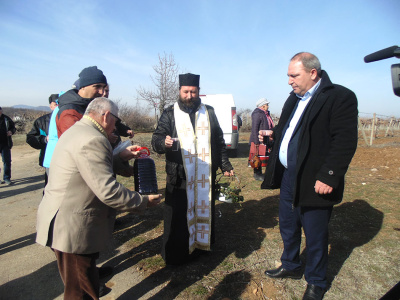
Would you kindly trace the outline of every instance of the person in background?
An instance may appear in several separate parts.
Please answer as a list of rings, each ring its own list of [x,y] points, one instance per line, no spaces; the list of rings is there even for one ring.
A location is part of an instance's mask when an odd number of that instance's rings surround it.
[[[56,121],[58,134],[59,137],[76,122],[81,119],[88,105],[94,98],[102,96],[107,85],[107,80],[102,71],[97,68],[97,66],[92,66],[84,69],[80,72],[79,77],[75,85],[77,85],[75,89],[73,88],[62,95],[59,99],[59,110],[56,117]]]
[[[68,91],[59,97],[59,110],[56,116],[56,121],[57,133],[59,138],[74,124],[82,118],[86,109],[92,100],[97,97],[102,97],[107,84],[106,76],[96,66],[92,66],[83,69],[79,74],[79,78],[74,83],[73,88]],[[122,161],[118,160],[114,162],[114,170],[116,174],[128,177],[133,175],[133,168],[130,166],[128,161]],[[109,266],[99,268],[99,275],[101,279],[113,273],[113,268]],[[113,136],[109,134],[108,137],[110,144]],[[124,149],[123,152],[128,153],[129,149]],[[49,175],[52,172],[50,163]]]
[[[252,120],[252,126],[251,133],[249,141],[250,149],[249,156],[249,160],[256,155],[263,156],[267,156],[271,150],[270,145],[263,145],[263,143],[259,141],[258,135],[260,130],[270,130],[274,127],[274,123],[270,115],[269,108],[269,102],[266,98],[262,98],[257,101],[255,110],[253,111],[251,116]],[[262,182],[264,178],[262,174],[262,167],[261,164],[258,168],[254,168],[254,179]]]
[[[12,136],[16,131],[15,125],[11,118],[3,114],[2,108],[0,106],[0,147],[3,164],[3,179],[0,184],[5,184],[10,185],[12,184],[11,177],[11,149],[13,145]]]
[[[132,138],[134,137],[134,133],[132,129],[128,126],[124,124],[120,121],[119,120],[116,124],[116,129],[113,134],[110,138],[110,141],[114,149],[121,141],[121,136],[126,137]],[[103,97],[108,98],[109,98],[110,86],[108,83],[104,90]]]
[[[238,115],[236,115],[237,119],[238,128],[238,132],[242,126],[242,120],[240,116]]]
[[[175,104],[166,108],[161,115],[158,125],[152,136],[152,146],[155,152],[166,155],[166,166],[167,180],[165,196],[164,229],[162,252],[162,256],[167,265],[179,265],[187,262],[196,256],[193,252],[201,253],[202,250],[209,251],[215,239],[215,200],[213,196],[215,189],[216,170],[220,167],[226,176],[234,176],[233,167],[229,161],[222,132],[213,108],[207,105],[202,104],[199,95],[199,75],[187,73],[179,75],[179,99]]]
[[[280,267],[264,271],[267,277],[274,278],[285,278],[300,279],[303,275],[300,251],[302,227],[305,233],[307,257],[304,273],[307,286],[303,299],[322,299],[328,287],[326,274],[328,262],[328,228],[333,206],[342,201],[344,189],[344,178],[357,146],[358,132],[358,113],[356,96],[351,90],[331,82],[327,73],[323,70],[317,57],[311,53],[301,52],[292,57],[288,69],[289,84],[293,90],[283,106],[279,124],[272,130],[267,132],[275,141],[261,188],[280,188],[279,219],[280,231],[284,246]]]
[[[99,252],[106,248],[112,235],[116,211],[141,211],[148,207],[157,205],[160,201],[160,195],[152,195],[146,196],[130,190],[119,184],[113,176],[113,161],[120,160],[126,161],[139,156],[138,146],[130,146],[128,152],[122,152],[114,157],[108,137],[115,129],[115,124],[118,119],[118,108],[113,102],[105,98],[97,98],[89,104],[83,118],[72,126],[60,138],[57,144],[52,158],[48,184],[45,189],[45,194],[39,206],[37,216],[37,231],[36,242],[41,245],[50,247],[56,255],[59,271],[64,284],[64,299],[99,299],[99,273],[96,267],[96,260],[99,256]]]
[[[48,131],[48,138],[46,147],[43,160],[43,167],[45,168],[46,178],[48,178],[51,159],[54,151],[54,149],[58,141],[58,135],[56,121],[56,117],[58,113],[59,109],[58,104],[58,98],[55,100],[58,106],[56,106],[51,114]],[[58,96],[62,96],[65,92],[61,91]],[[47,181],[46,180],[45,187],[47,183]]]
[[[44,156],[45,156],[47,146],[49,142],[49,125],[52,113],[43,115],[35,120],[31,130],[26,136],[26,141],[32,148],[40,150],[39,157],[39,165],[43,167]],[[59,95],[57,94],[51,94],[49,98],[49,105],[52,112],[58,106],[57,102]],[[45,182],[44,186],[46,186],[48,179],[47,171],[45,173]]]

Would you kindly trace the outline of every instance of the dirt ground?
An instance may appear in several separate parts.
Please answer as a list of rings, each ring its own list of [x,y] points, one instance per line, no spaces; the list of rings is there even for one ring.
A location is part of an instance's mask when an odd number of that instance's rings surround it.
[[[99,265],[104,264],[115,266],[115,274],[103,281],[112,291],[102,299],[191,299],[191,295],[196,295],[196,299],[289,299],[284,290],[287,285],[263,280],[259,270],[278,264],[281,249],[279,231],[276,216],[266,219],[269,214],[276,214],[278,193],[270,190],[262,200],[256,184],[252,189],[251,169],[243,166],[246,154],[242,156],[231,160],[237,170],[242,169],[243,175],[248,177],[248,189],[244,191],[246,201],[241,209],[220,203],[217,210],[218,217],[227,216],[225,220],[226,224],[234,224],[235,232],[231,236],[245,246],[232,249],[232,243],[220,238],[218,249],[208,258],[203,258],[195,265],[174,269],[163,268],[159,254],[162,230],[162,209],[146,212],[144,216],[121,216],[116,224],[115,237],[110,243],[110,251],[101,254]],[[63,299],[63,285],[59,275],[54,255],[50,250],[35,243],[35,228],[37,208],[41,200],[43,183],[43,169],[38,166],[38,152],[25,144],[15,146],[12,150],[12,180],[14,184],[10,186],[0,184],[0,299]],[[381,179],[397,186],[400,181],[400,137],[375,140],[373,147],[366,147],[362,140],[350,167],[349,173],[350,181],[362,184]],[[244,260],[250,253],[259,260],[247,268],[236,268],[226,258],[233,255]],[[247,241],[245,237],[250,230],[254,239],[248,242],[252,246],[257,239],[258,249],[245,248]],[[304,281],[292,293],[290,298],[297,299],[304,292]],[[399,230],[398,216],[390,216],[390,210],[387,215],[393,229]],[[220,277],[211,271],[218,266],[224,270],[236,270],[233,272],[227,271]],[[267,251],[275,259],[267,261],[258,255]],[[340,281],[342,261],[336,273],[332,272],[336,282]],[[378,295],[391,286],[391,282],[381,284]],[[256,219],[263,224],[241,223],[246,219],[252,218]],[[200,279],[209,281],[209,287],[197,283]],[[191,268],[205,268],[201,273],[192,272]],[[264,204],[271,209],[264,213],[260,208]],[[249,268],[256,270],[256,275],[248,273]],[[229,230],[224,227],[220,229],[222,234]],[[168,287],[172,292],[162,293]],[[325,299],[332,299],[327,292]],[[236,286],[230,286],[230,282],[236,282]],[[274,250],[268,249],[266,245],[270,245]],[[398,196],[398,188],[394,194]],[[224,290],[228,290],[224,298]],[[182,280],[187,282],[182,286]],[[268,244],[265,239],[268,235]]]

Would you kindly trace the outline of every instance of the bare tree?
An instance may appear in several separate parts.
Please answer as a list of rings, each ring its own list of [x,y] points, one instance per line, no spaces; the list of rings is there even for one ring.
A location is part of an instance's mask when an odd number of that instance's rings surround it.
[[[141,86],[137,89],[138,100],[142,100],[147,101],[149,106],[153,107],[155,112],[155,116],[156,118],[157,109],[161,115],[167,105],[174,103],[178,98],[178,87],[178,74],[179,68],[174,59],[173,53],[168,55],[165,52],[163,56],[158,55],[159,60],[158,64],[153,66],[153,70],[155,71],[156,75],[150,77],[155,86],[155,89],[146,89]]]

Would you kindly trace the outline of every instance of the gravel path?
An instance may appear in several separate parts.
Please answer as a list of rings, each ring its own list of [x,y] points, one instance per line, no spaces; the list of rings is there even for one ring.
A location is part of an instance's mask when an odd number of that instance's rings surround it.
[[[38,166],[38,152],[27,145],[15,146],[12,150],[12,180],[14,184],[10,186],[0,184],[0,299],[63,299],[63,285],[59,275],[55,258],[51,250],[35,243],[35,229],[37,208],[41,200],[44,181],[44,169]],[[102,298],[108,300],[117,299],[134,299],[135,297],[126,292],[145,278],[133,267],[116,269],[117,273],[102,282],[112,289],[110,293]],[[99,265],[124,253],[114,241],[110,241],[110,251],[100,254]],[[146,299],[156,292],[157,288],[142,297]]]

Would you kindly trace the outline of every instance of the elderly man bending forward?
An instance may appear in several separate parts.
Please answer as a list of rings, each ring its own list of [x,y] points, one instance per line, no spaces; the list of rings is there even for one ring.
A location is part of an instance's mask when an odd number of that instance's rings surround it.
[[[137,146],[131,146],[120,153],[117,157],[113,157],[112,149],[108,138],[115,129],[115,124],[118,119],[118,108],[113,102],[105,98],[97,98],[90,103],[86,110],[84,117],[63,134],[56,146],[50,167],[49,183],[46,187],[44,196],[39,206],[37,220],[37,243],[51,248],[56,254],[59,270],[65,287],[64,292],[64,299],[99,299],[99,276],[96,266],[96,260],[99,255],[99,251],[103,250],[112,234],[116,211],[138,211],[158,204],[162,195],[155,195],[143,196],[126,188],[115,180],[113,176],[113,166],[137,156]]]

